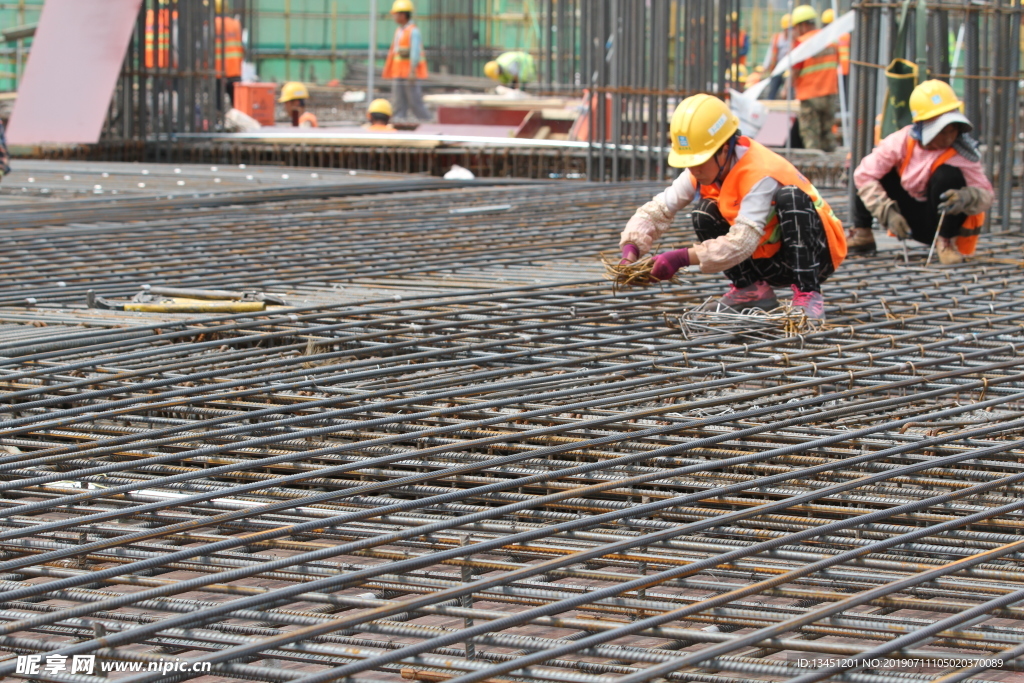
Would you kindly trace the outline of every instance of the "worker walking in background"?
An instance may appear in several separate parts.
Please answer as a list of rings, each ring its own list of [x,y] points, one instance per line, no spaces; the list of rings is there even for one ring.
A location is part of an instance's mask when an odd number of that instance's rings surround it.
[[[289,82],[284,84],[279,101],[283,106],[294,127],[318,127],[317,117],[313,113],[306,111],[305,101],[309,98],[309,91],[302,82]]]
[[[843,33],[838,38],[837,43],[840,73],[840,81],[839,86],[848,98],[849,91],[848,84],[850,69],[850,45],[851,37],[850,33]],[[823,26],[829,26],[834,20],[834,11],[830,8],[823,11],[822,16],[822,22]]]
[[[236,18],[223,15],[225,11],[225,5],[224,0],[216,0],[215,7],[217,15],[215,19],[215,49],[216,71],[218,79],[218,105],[220,101],[221,83],[233,106],[234,104],[234,86],[241,81],[244,52],[241,22]]]
[[[382,76],[392,80],[392,98],[396,103],[395,118],[404,118],[407,114],[410,106],[415,117],[420,120],[428,120],[430,116],[425,107],[419,81],[428,78],[427,64],[423,52],[421,32],[412,22],[414,6],[411,0],[395,0],[391,9],[391,13],[397,25],[393,40],[387,56]]]
[[[391,103],[385,99],[379,98],[372,101],[367,111],[368,123],[363,125],[363,128],[369,132],[384,133],[396,132],[395,127],[389,123],[393,113]]]
[[[504,86],[520,89],[524,89],[527,83],[535,81],[536,77],[536,69],[533,57],[525,52],[514,51],[501,54],[494,60],[487,62],[484,67],[484,74],[489,78],[498,82]]]
[[[735,48],[733,45],[733,31],[727,31],[725,38],[725,48],[727,53],[734,63],[746,67],[750,46],[749,36],[745,30],[737,25],[739,18],[738,12],[733,11],[730,16],[731,22],[735,28],[738,35]]]
[[[778,304],[773,287],[791,286],[793,293],[792,303],[812,319],[824,319],[824,301],[820,286],[846,258],[846,244],[842,225],[811,183],[786,159],[739,133],[739,121],[724,102],[705,93],[684,99],[675,110],[670,125],[672,145],[668,165],[685,169],[671,186],[638,209],[621,234],[620,243],[623,262],[630,263],[649,251],[668,229],[678,211],[694,202],[693,225],[699,242],[692,247],[673,250],[654,256],[653,279],[668,280],[682,267],[698,264],[704,273],[724,272],[733,284],[719,302],[739,311],[750,308],[774,309]]]
[[[977,143],[969,134],[974,127],[962,112],[962,104],[951,87],[942,81],[928,80],[914,88],[909,101],[914,123],[886,137],[875,150],[861,161],[854,174],[857,196],[854,202],[850,249],[854,253],[874,253],[875,242],[871,229],[872,217],[899,239],[910,238],[930,246],[938,233],[936,246],[940,262],[947,265],[957,264],[973,253],[984,218],[994,199],[993,188],[983,169]]]
[[[799,129],[805,148],[822,150],[831,153],[835,148],[832,130],[835,123],[838,89],[838,47],[833,44],[792,67],[793,85],[796,97],[799,101]],[[800,5],[793,10],[791,20],[795,48],[810,39],[819,32],[817,25],[818,13],[809,5]]]
[[[779,62],[787,56],[792,44],[790,33],[791,14],[784,14],[780,21],[781,31],[772,35],[771,42],[762,65],[764,74],[771,74]],[[785,77],[782,73],[771,78],[765,94],[766,99],[772,100],[776,99],[784,83]]]

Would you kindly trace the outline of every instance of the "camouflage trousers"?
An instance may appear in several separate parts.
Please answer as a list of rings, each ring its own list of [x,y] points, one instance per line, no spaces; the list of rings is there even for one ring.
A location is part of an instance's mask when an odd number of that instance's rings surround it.
[[[838,99],[838,95],[828,95],[800,101],[799,106],[799,127],[804,149],[819,149],[829,153],[835,150],[835,144],[832,131],[835,120]]]

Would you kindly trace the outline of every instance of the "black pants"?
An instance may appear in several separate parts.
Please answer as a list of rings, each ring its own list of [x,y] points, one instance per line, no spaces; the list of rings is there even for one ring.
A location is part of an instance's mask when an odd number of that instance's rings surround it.
[[[820,291],[820,286],[834,271],[824,225],[809,196],[796,186],[784,186],[777,191],[774,198],[781,244],[779,251],[770,258],[750,258],[725,271],[726,276],[738,287],[745,287],[762,280],[775,288],[794,284],[802,291]],[[700,242],[728,234],[731,225],[721,216],[717,202],[712,199],[702,199],[695,206],[692,213],[695,232]]]
[[[912,196],[901,186],[899,173],[894,169],[881,179],[881,184],[890,198],[896,201],[901,213],[911,228],[911,237],[916,241],[930,245],[934,238],[939,219],[938,206],[941,202],[941,194],[948,190],[965,188],[967,184],[960,168],[944,164],[938,167],[929,182],[926,191],[926,201],[919,201]],[[958,236],[967,217],[965,214],[947,214],[939,232],[940,236],[951,239]],[[870,228],[872,224],[872,216],[858,195],[855,199],[853,210],[853,223],[856,228]]]

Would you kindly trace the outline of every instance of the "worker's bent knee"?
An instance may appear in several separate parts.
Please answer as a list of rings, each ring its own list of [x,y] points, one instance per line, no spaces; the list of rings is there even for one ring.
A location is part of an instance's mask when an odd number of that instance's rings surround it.
[[[774,196],[774,201],[777,212],[794,211],[815,211],[814,202],[806,192],[795,186],[790,185],[781,187],[777,190]]]
[[[702,198],[693,205],[691,214],[694,230],[701,240],[708,239],[728,232],[730,225],[722,216],[716,199]]]
[[[946,164],[942,164],[935,170],[930,179],[929,183],[930,187],[937,191],[943,191],[951,189],[959,189],[967,186],[966,180],[961,169],[957,167]]]

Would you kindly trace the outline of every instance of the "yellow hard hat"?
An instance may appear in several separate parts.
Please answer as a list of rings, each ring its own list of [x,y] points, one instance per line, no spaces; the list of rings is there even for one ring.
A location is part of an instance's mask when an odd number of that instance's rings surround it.
[[[373,114],[382,114],[390,117],[394,114],[390,103],[387,99],[379,98],[372,101],[369,106],[367,112],[368,115]]]
[[[215,9],[216,13],[223,13],[223,0],[215,0]]]
[[[925,121],[955,110],[963,111],[963,105],[950,85],[940,80],[928,80],[915,87],[910,96],[909,101],[913,123]]]
[[[726,74],[728,80],[737,83],[744,83],[748,75],[748,70],[743,64],[733,64],[730,69]]]
[[[414,13],[414,6],[412,0],[394,0],[390,13],[392,14],[401,12]]]
[[[309,94],[308,90],[304,84],[300,82],[288,82],[283,85],[280,98],[277,102],[283,103],[295,100],[300,100],[309,98]]]
[[[739,17],[739,15],[737,11],[733,11],[730,17],[731,21],[737,21]]]
[[[711,158],[739,129],[739,120],[722,100],[707,94],[699,94],[687,98],[680,103],[673,114],[670,125],[672,147],[668,161],[670,166],[678,168],[687,168],[699,165]]]
[[[805,22],[817,21],[818,15],[814,8],[810,5],[805,4],[796,7],[793,11],[791,17],[792,26],[795,26]]]
[[[485,76],[493,80],[499,80],[501,68],[497,61],[490,61],[485,64],[484,69],[483,69]]]
[[[823,25],[827,25],[832,23],[834,19],[834,13],[832,8],[827,8],[822,12],[821,16],[821,20]]]
[[[780,24],[782,30],[786,30],[790,28],[791,24],[791,16],[788,12],[781,17]]]

